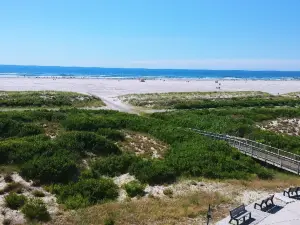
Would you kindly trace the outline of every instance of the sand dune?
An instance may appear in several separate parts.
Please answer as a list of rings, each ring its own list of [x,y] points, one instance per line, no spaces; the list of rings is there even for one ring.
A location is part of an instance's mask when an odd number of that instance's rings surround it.
[[[215,83],[215,80],[175,80],[171,79],[159,80],[146,80],[146,82],[141,82],[137,80],[98,79],[78,79],[74,78],[70,79],[34,78],[0,78],[0,90],[11,91],[42,90],[48,90],[69,91],[85,93],[91,94],[102,98],[109,108],[124,111],[131,111],[130,106],[126,105],[119,101],[116,97],[121,95],[139,93],[173,92],[209,91],[262,91],[274,94],[282,94],[284,93],[300,91],[300,80],[288,80],[284,81],[274,80],[219,80],[219,83]],[[215,88],[220,86],[220,90]]]

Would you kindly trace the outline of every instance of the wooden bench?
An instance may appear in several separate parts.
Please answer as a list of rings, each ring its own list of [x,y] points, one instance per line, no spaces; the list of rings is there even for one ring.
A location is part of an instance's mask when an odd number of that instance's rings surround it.
[[[246,221],[246,217],[248,216],[247,220],[251,219],[251,212],[249,212],[245,209],[245,205],[244,204],[230,211],[230,216],[231,218],[229,222],[230,224],[232,220],[234,220],[238,223],[236,224],[239,225],[239,222],[242,218],[244,223]]]
[[[287,194],[289,198],[295,197],[299,197],[298,191],[300,191],[300,188],[298,187],[292,187],[290,188],[286,191],[283,192],[284,197],[286,193]]]
[[[274,205],[273,199],[274,197],[274,195],[271,196],[263,200],[262,201],[259,205],[259,203],[255,203],[254,207],[256,210],[256,206],[260,206],[260,207],[262,211],[263,207],[264,204],[266,208],[267,207],[271,205]],[[270,203],[270,204],[267,203],[271,202]]]

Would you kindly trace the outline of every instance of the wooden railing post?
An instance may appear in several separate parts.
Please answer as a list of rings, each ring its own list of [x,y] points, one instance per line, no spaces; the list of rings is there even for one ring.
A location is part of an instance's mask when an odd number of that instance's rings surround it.
[[[278,150],[278,155],[280,162],[280,166],[282,169],[282,159],[279,148]]]

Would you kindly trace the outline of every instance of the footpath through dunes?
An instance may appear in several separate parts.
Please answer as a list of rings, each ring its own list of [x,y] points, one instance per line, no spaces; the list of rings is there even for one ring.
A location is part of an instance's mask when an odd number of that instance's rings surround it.
[[[124,103],[120,100],[118,98],[106,97],[102,97],[101,100],[105,103],[105,107],[102,108],[105,109],[114,110],[122,112],[138,114],[140,112],[132,106]]]

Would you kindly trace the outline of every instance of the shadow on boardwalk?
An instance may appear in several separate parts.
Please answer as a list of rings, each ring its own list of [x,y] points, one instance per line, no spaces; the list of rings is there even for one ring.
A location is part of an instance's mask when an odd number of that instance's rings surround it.
[[[295,199],[286,197],[281,193],[276,193],[274,199],[274,205],[272,205],[262,210],[259,208],[255,209],[254,206],[255,203],[249,204],[251,205],[246,206],[246,210],[252,213],[252,219],[248,220],[243,223],[240,223],[240,225],[254,225],[259,224],[267,218],[272,218],[273,216],[280,217],[281,212],[286,206],[287,205],[294,202],[300,202],[300,201],[299,201]],[[222,220],[216,223],[216,225],[223,225],[236,224],[236,222],[229,223],[230,219],[230,215]],[[259,200],[255,202],[261,202],[261,200]],[[228,215],[230,213],[229,212],[230,208],[228,211]]]

